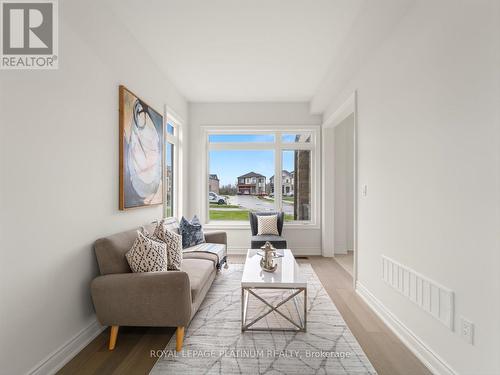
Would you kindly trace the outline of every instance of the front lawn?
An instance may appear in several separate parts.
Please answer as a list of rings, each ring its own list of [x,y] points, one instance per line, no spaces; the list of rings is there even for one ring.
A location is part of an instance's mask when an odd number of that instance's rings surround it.
[[[246,210],[222,210],[210,209],[210,220],[231,221],[248,221],[249,219],[248,215],[250,211]]]
[[[210,211],[210,220],[229,221],[248,221],[248,216],[249,210],[218,210],[211,208]],[[294,221],[294,214],[285,214],[285,221],[288,222]]]

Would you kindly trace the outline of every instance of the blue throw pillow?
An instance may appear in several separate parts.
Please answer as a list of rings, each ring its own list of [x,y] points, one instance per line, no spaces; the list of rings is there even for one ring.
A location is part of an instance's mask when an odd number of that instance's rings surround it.
[[[183,248],[191,247],[205,242],[204,234],[203,233],[202,226],[199,220],[196,215],[195,215],[191,221],[189,221],[183,216],[181,220],[179,226],[180,233],[182,236],[182,244]]]

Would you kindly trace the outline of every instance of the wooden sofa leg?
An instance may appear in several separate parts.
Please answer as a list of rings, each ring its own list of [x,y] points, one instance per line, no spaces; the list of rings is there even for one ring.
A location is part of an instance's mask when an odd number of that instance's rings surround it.
[[[176,351],[179,352],[182,350],[184,335],[184,327],[177,327],[176,334]]]
[[[111,326],[110,337],[109,346],[109,350],[114,350],[116,343],[119,326]]]

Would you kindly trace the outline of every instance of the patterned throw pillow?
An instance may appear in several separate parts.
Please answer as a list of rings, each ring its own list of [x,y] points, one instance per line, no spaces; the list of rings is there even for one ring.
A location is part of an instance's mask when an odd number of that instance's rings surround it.
[[[258,225],[258,235],[279,235],[278,229],[277,226],[277,220],[278,216],[276,215],[257,215]]]
[[[169,229],[169,223],[163,218],[157,225],[153,234],[153,237],[166,244],[167,268],[169,270],[180,270],[182,261],[182,236]]]
[[[138,235],[132,247],[125,255],[128,262],[133,272],[149,272],[166,271],[167,267],[166,244],[161,242],[155,241],[138,231],[137,234]]]
[[[201,243],[205,243],[205,240],[201,224],[197,216],[194,216],[190,223],[186,218],[182,217],[179,228],[180,228],[180,232],[182,236],[182,244],[183,248],[186,248],[197,245]]]

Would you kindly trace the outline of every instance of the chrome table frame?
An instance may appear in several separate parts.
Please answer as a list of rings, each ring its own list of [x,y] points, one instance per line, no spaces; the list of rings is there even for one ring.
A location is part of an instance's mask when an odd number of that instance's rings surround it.
[[[293,287],[268,286],[264,287],[242,287],[241,298],[241,331],[295,331],[306,332],[307,322],[307,287]],[[277,313],[296,327],[294,328],[281,328],[277,327],[259,328],[251,327],[256,323],[271,313],[272,311]],[[255,292],[260,289],[265,289],[288,290],[292,292],[290,295],[286,296],[284,300],[275,305],[273,305],[260,296]],[[270,308],[269,310],[254,318],[251,322],[247,323],[248,298],[250,294],[255,297]],[[295,321],[277,309],[281,306],[293,299],[294,304],[298,315],[299,322]],[[303,294],[303,314],[301,315],[297,302],[297,297],[301,294]]]

